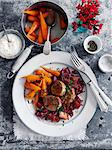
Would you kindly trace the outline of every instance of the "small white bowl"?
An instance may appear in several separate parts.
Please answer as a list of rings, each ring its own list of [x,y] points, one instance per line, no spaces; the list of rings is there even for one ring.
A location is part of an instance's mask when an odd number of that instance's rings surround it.
[[[13,59],[17,57],[24,51],[25,45],[25,41],[22,35],[19,31],[12,29],[7,29],[7,34],[15,34],[21,41],[21,47],[19,51],[16,55],[11,55],[9,56],[5,55],[4,51],[3,53],[1,52],[0,51],[0,56],[6,59]],[[4,31],[1,31],[0,33],[0,37],[1,39],[4,34]]]
[[[99,59],[98,64],[99,67],[102,72],[107,73],[112,72],[112,55],[110,54],[105,54]]]
[[[84,41],[83,46],[84,44],[84,48],[88,53],[92,54],[95,54],[99,52],[102,48],[102,42],[100,38],[101,37],[99,37],[95,35],[91,35],[93,36],[88,36]],[[97,45],[97,50],[93,51],[88,50],[88,44],[90,41],[94,41]]]

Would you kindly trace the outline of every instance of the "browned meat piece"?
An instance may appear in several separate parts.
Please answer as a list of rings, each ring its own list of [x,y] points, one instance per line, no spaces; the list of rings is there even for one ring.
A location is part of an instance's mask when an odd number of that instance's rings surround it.
[[[64,103],[65,104],[69,104],[73,102],[76,96],[75,93],[74,88],[72,88],[72,89],[68,91],[63,99]]]
[[[66,92],[66,86],[62,81],[58,80],[52,85],[51,90],[52,94],[58,96],[63,96]]]
[[[44,96],[43,101],[45,108],[51,111],[56,111],[59,105],[59,102],[60,98],[52,95],[49,95],[45,97]]]

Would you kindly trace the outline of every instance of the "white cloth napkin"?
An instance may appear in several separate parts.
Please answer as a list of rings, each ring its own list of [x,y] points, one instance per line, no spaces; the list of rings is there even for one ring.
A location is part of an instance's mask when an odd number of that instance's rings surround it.
[[[82,128],[81,130],[76,133],[74,133],[71,135],[69,135],[61,137],[52,137],[46,136],[39,134],[36,133],[31,130],[24,125],[19,118],[15,112],[14,110],[13,120],[14,124],[13,123],[13,128],[14,134],[17,140],[26,140],[37,141],[52,142],[60,142],[64,140],[71,140],[69,141],[78,140],[84,140],[86,137],[87,139],[86,134],[86,127]]]

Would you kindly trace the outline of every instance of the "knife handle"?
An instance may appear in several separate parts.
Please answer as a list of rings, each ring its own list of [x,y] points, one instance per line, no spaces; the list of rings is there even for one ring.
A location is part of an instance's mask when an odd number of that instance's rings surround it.
[[[112,106],[112,100],[110,100],[110,99],[100,88],[96,83],[92,81],[92,82],[99,93],[102,98],[108,105]]]
[[[22,52],[24,53],[21,53],[21,54],[16,61],[12,67],[11,71],[7,74],[7,78],[10,79],[11,79],[15,74],[21,67],[28,57],[30,55],[32,48],[34,45],[32,45],[28,47]]]
[[[89,83],[91,90],[92,88],[92,91],[96,98],[98,104],[101,111],[106,112],[107,112],[109,108],[108,109],[108,105],[107,105],[99,94],[99,93],[95,87],[92,82]]]

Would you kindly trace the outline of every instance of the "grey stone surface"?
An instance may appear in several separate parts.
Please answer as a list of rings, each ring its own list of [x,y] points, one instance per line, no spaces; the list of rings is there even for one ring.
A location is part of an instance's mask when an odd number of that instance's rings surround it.
[[[105,113],[101,112],[98,107],[93,118],[88,125],[87,132],[87,136],[88,138],[84,141],[66,141],[55,143],[46,143],[38,141],[28,141],[16,140],[16,137],[14,137],[13,128],[13,121],[12,119],[13,113],[12,94],[11,96],[13,81],[15,79],[7,80],[6,76],[15,60],[7,60],[0,57],[0,149],[3,150],[12,149],[18,149],[22,150],[27,149],[38,149],[42,150],[53,149],[106,149],[112,149],[112,112]],[[72,43],[75,45],[81,58],[82,58],[90,65],[94,72],[98,80],[100,86],[105,92],[112,100],[112,73],[106,74],[99,71],[97,64],[99,57],[103,54],[107,52],[112,54],[111,23],[111,1],[101,0],[101,15],[98,17],[104,22],[104,26],[100,36],[103,42],[103,50],[98,54],[93,56],[88,54],[83,50],[82,43],[85,37],[91,33],[89,32],[82,34],[75,35],[72,31],[69,25],[69,31],[64,39],[57,45],[53,47],[53,50],[63,50],[67,51]],[[20,20],[21,18],[21,11],[27,6],[37,0],[0,0],[0,28],[2,31],[2,22],[9,28],[13,28],[18,30],[21,32]],[[63,6],[68,15],[69,19],[69,24],[75,19],[76,15],[74,8],[74,3],[77,3],[78,0],[54,0],[57,2],[62,6]],[[42,52],[42,48],[38,47],[34,47],[32,53],[28,59],[32,57],[37,54]],[[31,45],[26,38],[26,46]]]

